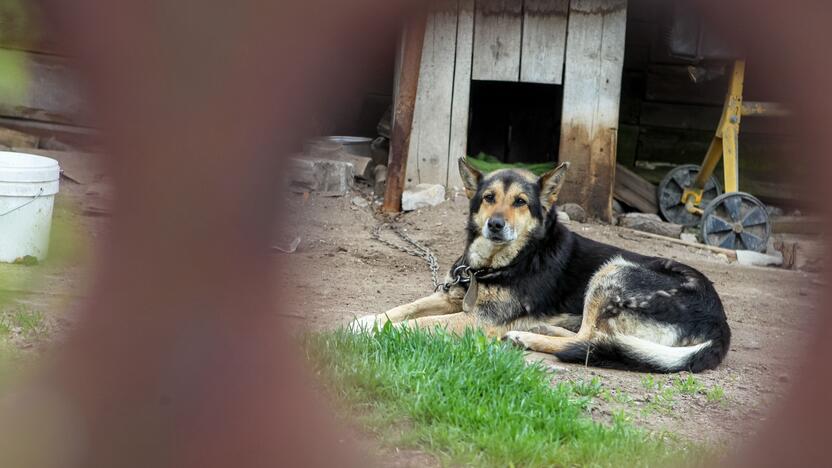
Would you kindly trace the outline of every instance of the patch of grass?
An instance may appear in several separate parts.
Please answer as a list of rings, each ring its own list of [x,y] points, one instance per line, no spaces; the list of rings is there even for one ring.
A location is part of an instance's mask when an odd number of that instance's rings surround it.
[[[688,374],[684,379],[682,376],[677,376],[673,384],[674,388],[681,393],[690,395],[694,395],[704,391],[704,387],[692,374]]]
[[[580,396],[594,398],[601,394],[602,386],[600,381],[596,376],[589,381],[581,380],[575,381],[571,383],[573,393]]]
[[[646,374],[641,377],[641,383],[644,388],[649,391],[653,390],[659,387],[659,385],[655,378],[652,374]]]
[[[382,441],[394,439],[438,456],[444,463],[495,466],[555,466],[580,465],[603,466],[647,466],[667,463],[684,450],[686,459],[700,452],[696,448],[649,434],[633,426],[625,413],[614,416],[610,425],[592,421],[585,411],[588,399],[602,393],[600,381],[551,383],[552,376],[540,364],[526,365],[521,351],[487,338],[480,332],[467,331],[460,338],[437,330],[432,333],[386,326],[375,335],[350,333],[343,330],[307,336],[304,343],[308,358],[333,393],[363,414],[362,422],[380,433]]]
[[[676,397],[680,395],[687,395],[691,396],[704,395],[707,401],[711,403],[722,402],[725,396],[724,391],[720,386],[716,385],[709,388],[697,380],[693,374],[686,374],[668,378],[666,382],[662,383],[652,375],[643,376],[641,380],[643,387],[650,392],[657,391],[650,398],[649,402],[644,406],[643,413],[658,412],[667,414],[671,412],[676,401]]]
[[[41,335],[45,330],[45,322],[43,313],[39,311],[22,306],[18,306],[5,316],[3,320],[10,328],[15,327],[19,328],[22,334],[27,337],[35,337]]]
[[[708,402],[713,403],[721,403],[725,400],[725,395],[724,391],[722,387],[718,385],[715,385],[709,389],[705,390],[705,395]]]

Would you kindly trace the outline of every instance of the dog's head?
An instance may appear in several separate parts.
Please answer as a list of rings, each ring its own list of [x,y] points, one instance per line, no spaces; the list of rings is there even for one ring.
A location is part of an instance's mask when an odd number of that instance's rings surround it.
[[[505,169],[483,174],[474,168],[462,158],[459,161],[459,169],[464,186],[470,202],[470,210],[468,226],[470,248],[477,257],[490,258],[489,265],[476,265],[497,267],[511,260],[529,240],[534,232],[543,226],[548,216],[555,216],[553,207],[564,181],[570,163],[564,162],[554,169],[538,177],[529,171],[514,169]],[[502,251],[504,255],[495,255]]]

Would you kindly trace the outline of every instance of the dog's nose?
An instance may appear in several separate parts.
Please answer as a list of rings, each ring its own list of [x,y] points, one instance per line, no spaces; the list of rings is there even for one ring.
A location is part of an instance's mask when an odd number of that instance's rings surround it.
[[[488,229],[492,232],[498,232],[504,229],[505,223],[504,219],[500,216],[494,216],[489,219],[487,223]]]

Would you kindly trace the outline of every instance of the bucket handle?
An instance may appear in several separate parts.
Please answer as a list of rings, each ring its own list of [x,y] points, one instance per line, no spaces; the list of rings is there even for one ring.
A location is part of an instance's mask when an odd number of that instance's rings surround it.
[[[3,213],[0,213],[0,217],[1,217],[5,216],[22,208],[32,203],[38,199],[39,198],[40,198],[43,193],[43,188],[40,188],[40,189],[37,195],[35,195],[32,199],[27,201],[21,205],[11,209]]]

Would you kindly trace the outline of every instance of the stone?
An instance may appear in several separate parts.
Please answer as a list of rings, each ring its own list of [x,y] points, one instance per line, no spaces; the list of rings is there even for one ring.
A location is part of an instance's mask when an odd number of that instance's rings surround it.
[[[565,223],[570,222],[570,216],[566,213],[562,211],[558,210],[556,212],[558,222]]]
[[[684,226],[671,223],[663,222],[659,216],[655,214],[641,213],[627,213],[619,217],[618,221],[620,226],[636,230],[642,231],[673,238],[679,238]]]
[[[749,250],[737,250],[736,252],[738,264],[746,266],[759,266],[763,267],[768,266],[779,266],[783,264],[783,255],[778,252],[778,255],[770,255]]]
[[[622,214],[624,213],[624,209],[620,202],[618,202],[618,200],[613,199],[612,202],[612,210],[614,215]]]
[[[699,242],[698,238],[696,234],[683,232],[680,236],[680,239],[684,241],[693,243],[697,243]]]
[[[583,224],[586,220],[586,214],[584,209],[580,205],[573,203],[566,203],[560,207],[562,211],[568,215],[569,219]]]
[[[305,191],[315,191],[337,196],[343,196],[351,189],[355,175],[355,169],[351,163],[336,160],[295,157],[289,159],[289,174],[290,184],[293,188]]]
[[[437,205],[441,203],[445,200],[445,187],[440,184],[419,184],[404,190],[402,197],[402,211],[412,211],[420,208],[424,208]]]
[[[351,203],[356,206],[360,208],[364,208],[368,206],[369,204],[367,200],[362,197],[358,196],[356,196],[351,199]]]

